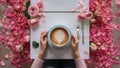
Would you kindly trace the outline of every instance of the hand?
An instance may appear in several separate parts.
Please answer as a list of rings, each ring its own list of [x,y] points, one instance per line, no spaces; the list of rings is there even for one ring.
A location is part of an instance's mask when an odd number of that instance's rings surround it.
[[[41,50],[38,57],[40,57],[38,58],[42,60],[47,49],[47,32],[45,31],[41,33],[40,43],[41,45],[41,49],[39,50]]]
[[[73,51],[73,52],[75,56],[76,59],[80,58],[80,54],[78,48],[79,50],[79,41],[76,37],[72,35],[72,39],[71,37],[72,41],[72,46],[71,44]]]

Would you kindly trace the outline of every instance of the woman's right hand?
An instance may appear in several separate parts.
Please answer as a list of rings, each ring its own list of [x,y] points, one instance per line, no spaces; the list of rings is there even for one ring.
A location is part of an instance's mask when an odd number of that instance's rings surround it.
[[[47,49],[47,31],[45,31],[41,33],[40,41],[41,47],[39,55],[38,54],[39,59],[41,59],[42,60],[44,56]]]
[[[77,36],[76,38],[73,34],[71,40],[72,38],[72,44],[71,44],[73,52],[75,56],[75,60],[76,59],[80,58],[79,47],[79,40],[77,38]]]

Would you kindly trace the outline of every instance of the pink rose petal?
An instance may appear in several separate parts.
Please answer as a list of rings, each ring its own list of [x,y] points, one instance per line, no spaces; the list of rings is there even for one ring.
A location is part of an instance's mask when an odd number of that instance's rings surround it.
[[[0,65],[5,66],[5,64],[6,66],[5,61],[1,60],[0,63]]]
[[[5,54],[4,58],[5,57],[7,59],[9,59],[9,54]]]
[[[28,35],[24,36],[24,40],[25,42],[29,42],[30,41],[30,37],[31,36]]]

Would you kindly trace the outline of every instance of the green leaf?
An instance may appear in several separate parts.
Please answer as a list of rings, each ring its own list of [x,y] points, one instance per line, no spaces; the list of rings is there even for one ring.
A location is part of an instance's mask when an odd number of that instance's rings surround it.
[[[32,44],[33,48],[38,48],[39,47],[39,43],[38,43],[35,41],[33,41]]]
[[[30,4],[30,1],[26,3],[26,10],[24,11],[23,12],[25,16],[29,19],[30,19],[30,15],[28,13],[28,11],[27,11]]]

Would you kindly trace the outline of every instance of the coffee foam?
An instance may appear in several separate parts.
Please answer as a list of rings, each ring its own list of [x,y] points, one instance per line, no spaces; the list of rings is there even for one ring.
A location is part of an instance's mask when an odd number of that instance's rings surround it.
[[[62,28],[57,28],[52,31],[50,37],[51,35],[50,39],[51,38],[52,43],[56,46],[60,47],[65,45],[67,43],[68,39],[68,34],[66,30]]]

